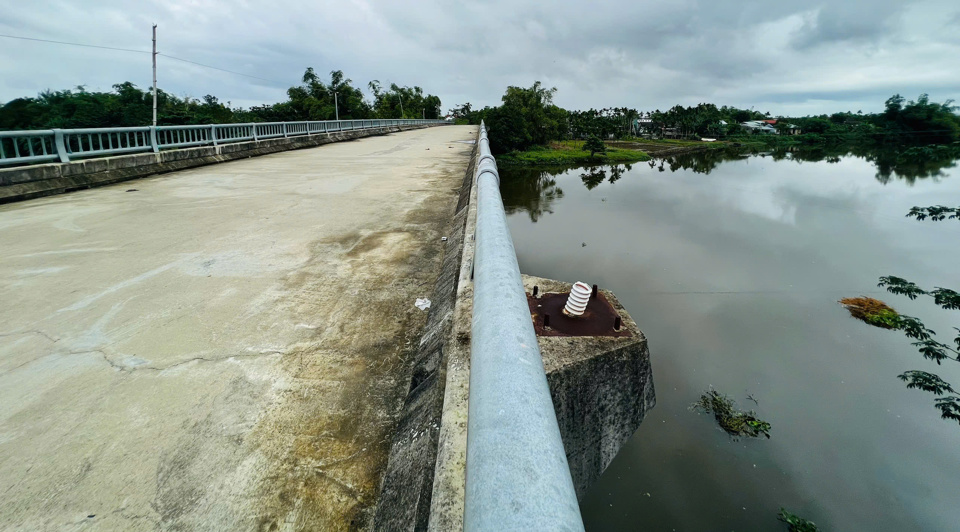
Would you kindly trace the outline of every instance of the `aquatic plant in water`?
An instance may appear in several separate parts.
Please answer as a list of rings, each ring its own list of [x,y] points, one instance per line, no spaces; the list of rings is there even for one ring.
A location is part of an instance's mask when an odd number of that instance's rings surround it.
[[[788,525],[788,532],[819,532],[818,527],[811,521],[807,520],[789,512],[783,508],[781,508],[777,518]]]
[[[702,394],[699,400],[693,404],[692,408],[697,411],[712,413],[722,429],[732,436],[739,436],[758,437],[762,435],[770,439],[771,424],[757,418],[754,411],[742,411],[737,409],[732,399],[714,390]]]
[[[844,298],[839,301],[850,313],[853,317],[871,325],[881,328],[890,329],[895,329],[899,328],[901,324],[900,315],[895,310],[879,300],[863,296],[855,298]]]

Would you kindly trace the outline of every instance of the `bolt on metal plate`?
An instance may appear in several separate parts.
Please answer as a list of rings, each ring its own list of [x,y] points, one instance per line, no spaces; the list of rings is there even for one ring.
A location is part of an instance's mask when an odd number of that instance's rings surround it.
[[[538,336],[557,336],[561,337],[590,336],[628,337],[633,335],[622,323],[622,318],[601,292],[595,292],[596,296],[591,298],[583,315],[575,318],[567,316],[562,310],[570,293],[540,293],[537,286],[533,295],[527,294],[528,303],[536,332]]]

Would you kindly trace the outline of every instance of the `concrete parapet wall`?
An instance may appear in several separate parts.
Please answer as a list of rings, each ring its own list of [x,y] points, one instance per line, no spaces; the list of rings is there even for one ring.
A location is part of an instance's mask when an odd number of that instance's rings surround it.
[[[157,153],[143,153],[74,161],[67,163],[54,163],[4,169],[0,169],[0,203],[12,202],[110,184],[143,177],[201,166],[290,150],[314,147],[331,143],[431,126],[416,125],[412,126],[396,126],[252,141],[232,143],[210,146],[170,150]]]

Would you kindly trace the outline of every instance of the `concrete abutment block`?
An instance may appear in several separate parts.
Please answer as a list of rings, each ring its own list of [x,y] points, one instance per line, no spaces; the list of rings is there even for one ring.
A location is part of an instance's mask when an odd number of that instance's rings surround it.
[[[622,319],[621,329],[629,332],[630,336],[537,336],[555,410],[577,495],[582,498],[641,424],[646,414],[655,404],[655,394],[647,339],[611,291],[599,290]],[[530,276],[523,276],[525,289],[530,295],[536,285],[540,295],[569,293],[572,284]]]

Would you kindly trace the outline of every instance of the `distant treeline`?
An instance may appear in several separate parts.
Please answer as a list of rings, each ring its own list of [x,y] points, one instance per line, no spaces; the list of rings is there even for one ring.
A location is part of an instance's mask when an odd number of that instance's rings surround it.
[[[392,84],[386,89],[377,80],[371,81],[367,86],[374,96],[370,100],[339,70],[331,72],[329,82],[322,81],[312,68],[308,68],[302,78],[302,84],[287,89],[287,101],[244,109],[221,102],[215,96],[207,95],[200,99],[176,96],[158,89],[158,125],[319,120],[333,120],[339,110],[339,119],[402,118],[440,118],[441,100],[436,96],[427,94],[419,87],[403,87]],[[153,92],[140,89],[130,81],[113,85],[113,92],[91,92],[80,86],[72,90],[44,91],[34,98],[18,98],[0,106],[0,130],[67,128],[124,127],[151,125]]]
[[[690,107],[676,106],[666,111],[641,112],[635,109],[621,108],[592,109],[585,111],[568,111],[553,104],[554,89],[546,89],[538,82],[529,88],[508,87],[500,106],[475,109],[468,103],[451,109],[450,113],[461,123],[478,124],[482,119],[495,134],[491,136],[491,148],[498,153],[525,149],[557,140],[595,136],[622,138],[637,134],[636,119],[642,119],[643,131],[657,135],[667,131],[680,138],[715,138],[732,140],[743,139],[748,134],[740,124],[746,121],[775,119],[768,113],[706,103]],[[908,101],[898,94],[887,99],[884,112],[872,114],[846,112],[803,117],[778,117],[774,126],[782,135],[753,135],[750,139],[771,144],[837,145],[860,144],[891,144],[912,146],[960,142],[960,117],[952,100],[942,103],[931,102],[925,93],[914,101]],[[803,132],[797,136],[785,134],[797,127]]]

